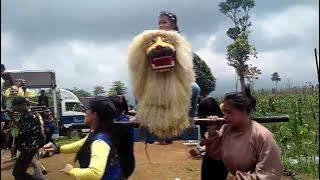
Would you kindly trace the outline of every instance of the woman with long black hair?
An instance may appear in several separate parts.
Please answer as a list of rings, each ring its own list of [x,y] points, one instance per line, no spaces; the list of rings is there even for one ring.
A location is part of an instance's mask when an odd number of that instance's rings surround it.
[[[135,168],[134,146],[134,130],[133,126],[127,125],[121,126],[123,125],[114,125],[112,132],[112,139],[113,143],[117,150],[117,155],[118,153],[123,178],[124,178],[128,179],[129,177],[133,172]],[[127,102],[124,96],[122,95],[118,95],[116,96],[110,97],[115,105],[118,111],[119,112],[117,118],[116,116],[116,121],[120,122],[123,121],[129,121],[129,117],[128,112],[129,111]]]
[[[111,98],[105,97],[96,97],[90,101],[89,106],[86,112],[85,122],[90,126],[91,131],[89,135],[83,139],[70,144],[59,146],[52,143],[49,143],[44,146],[45,151],[55,151],[63,153],[77,153],[75,160],[79,162],[81,168],[75,168],[70,164],[66,164],[62,171],[66,174],[74,177],[77,179],[88,179],[92,180],[96,179],[109,180],[118,180],[123,179],[119,161],[115,146],[112,140],[113,120],[119,115],[119,111]]]

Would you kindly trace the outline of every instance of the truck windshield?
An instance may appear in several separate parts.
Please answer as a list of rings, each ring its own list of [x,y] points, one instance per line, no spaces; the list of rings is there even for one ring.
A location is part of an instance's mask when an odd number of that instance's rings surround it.
[[[85,108],[80,104],[76,102],[66,102],[65,107],[66,105],[66,111],[72,111],[81,112],[85,112]]]

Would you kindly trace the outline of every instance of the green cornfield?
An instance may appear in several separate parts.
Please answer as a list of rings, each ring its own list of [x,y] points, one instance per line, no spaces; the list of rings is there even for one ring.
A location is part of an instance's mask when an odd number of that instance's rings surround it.
[[[300,174],[304,174],[314,178],[319,178],[319,88],[305,88],[292,91],[285,90],[275,93],[263,91],[256,92],[255,95],[257,99],[257,108],[253,116],[289,115],[289,123],[273,123],[265,124],[266,127],[273,132],[278,143],[282,151],[282,161],[285,167],[286,171],[294,172]]]

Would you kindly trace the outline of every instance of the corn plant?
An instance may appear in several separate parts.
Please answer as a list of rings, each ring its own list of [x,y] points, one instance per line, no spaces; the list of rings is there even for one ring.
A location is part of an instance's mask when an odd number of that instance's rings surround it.
[[[319,90],[309,90],[304,89],[300,91],[288,92],[283,91],[279,93],[275,94],[265,92],[256,94],[257,98],[257,110],[253,116],[265,116],[286,114],[290,116],[290,121],[287,123],[279,123],[267,124],[266,127],[273,132],[282,151],[282,160],[286,169],[299,173],[308,174],[315,178],[319,176],[319,145]]]

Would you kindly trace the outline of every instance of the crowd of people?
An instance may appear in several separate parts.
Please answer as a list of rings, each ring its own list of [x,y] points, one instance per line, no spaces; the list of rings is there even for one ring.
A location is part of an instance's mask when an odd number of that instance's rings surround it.
[[[40,157],[48,156],[48,153],[40,154],[39,149],[46,143],[53,142],[52,135],[55,128],[54,118],[50,108],[43,111],[31,111],[30,107],[32,102],[27,99],[30,95],[34,96],[32,91],[26,88],[26,81],[21,79],[17,79],[13,81],[9,73],[6,72],[5,66],[1,63],[1,150],[10,150],[11,156],[11,160],[17,162],[12,174],[18,179],[43,179],[47,171],[43,165],[38,161]],[[39,102],[36,106],[43,106],[48,107],[48,98],[42,89],[41,94],[38,98]],[[34,169],[35,175],[32,177],[24,172],[29,166],[30,164]],[[17,159],[17,151],[20,151],[19,156]]]
[[[39,149],[43,148],[47,154],[62,153],[76,153],[75,159],[80,165],[79,169],[67,163],[61,172],[78,179],[87,179],[120,180],[128,179],[135,169],[133,133],[133,127],[127,126],[116,126],[113,121],[129,121],[128,106],[123,96],[101,97],[96,97],[91,100],[85,116],[85,122],[90,128],[90,133],[84,138],[73,143],[60,146],[52,140],[52,132],[54,128],[53,117],[49,110],[44,116],[39,112],[31,112],[30,103],[26,97],[18,96],[12,99],[11,109],[20,114],[19,121],[11,121],[13,114],[6,111],[5,104],[1,109],[1,132],[2,136],[9,133],[12,139],[11,148],[13,159],[16,155],[17,149],[20,153],[12,173],[15,179],[44,179],[45,169],[39,161]],[[281,179],[283,169],[280,159],[280,151],[272,133],[260,124],[250,119],[250,113],[255,110],[256,100],[251,94],[249,86],[245,92],[238,92],[226,94],[221,105],[212,97],[204,98],[197,104],[201,88],[194,82],[192,86],[192,95],[190,117],[208,118],[215,120],[219,117],[224,117],[227,123],[221,126],[201,126],[201,140],[200,145],[206,147],[201,168],[201,180],[226,179],[229,173],[236,179],[267,179],[274,180]],[[161,12],[159,19],[159,30],[178,31],[177,16],[169,12]],[[1,66],[1,89],[5,83],[11,87],[13,83]],[[48,107],[48,99],[42,90],[37,105]],[[35,169],[35,175],[27,174],[27,169],[30,165]],[[173,142],[169,139],[164,139],[159,143],[163,144]],[[1,149],[8,148],[8,144],[2,143]]]

